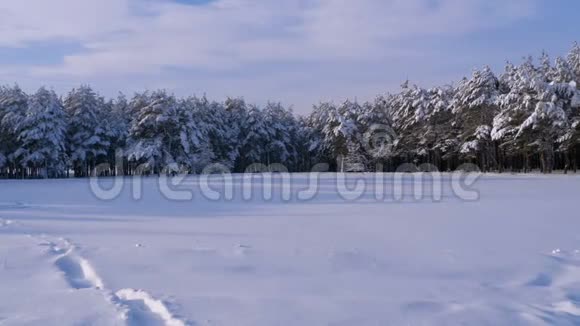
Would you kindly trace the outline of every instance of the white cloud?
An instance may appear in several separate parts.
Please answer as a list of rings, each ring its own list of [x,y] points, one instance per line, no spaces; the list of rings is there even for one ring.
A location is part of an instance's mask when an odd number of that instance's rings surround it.
[[[155,80],[155,85],[175,85],[175,77],[167,74],[165,67],[202,70],[208,83],[217,89],[223,84],[255,94],[266,87],[275,88],[270,79],[279,78],[278,84],[284,84],[283,79],[296,85],[308,80],[308,70],[298,76],[287,71],[272,71],[270,75],[256,77],[252,71],[245,71],[243,78],[219,77],[210,75],[243,70],[248,66],[295,62],[334,64],[333,69],[341,69],[342,64],[362,63],[389,57],[399,58],[411,55],[420,55],[423,50],[420,45],[408,46],[414,39],[459,36],[486,29],[504,26],[534,14],[537,0],[244,0],[215,0],[202,5],[187,5],[165,0],[21,0],[0,2],[0,47],[24,47],[35,42],[67,41],[80,43],[84,49],[64,57],[62,64],[19,67],[25,78],[84,81],[134,80],[138,85],[140,79]],[[345,89],[364,91],[366,86],[347,87],[348,81],[342,80],[334,91],[339,94],[345,94]],[[269,96],[284,98],[301,88],[280,89]],[[333,86],[323,85],[318,90],[332,97]],[[367,82],[373,89],[378,87],[377,80]],[[300,92],[311,91],[313,98],[316,90],[311,87]],[[325,79],[317,76],[313,83],[321,83]],[[313,103],[315,99],[309,97],[305,101]]]
[[[129,5],[130,0],[52,0],[48,1],[40,0],[20,0],[16,1],[1,1],[0,6],[0,46],[25,46],[30,42],[60,40],[76,40],[86,42],[106,36],[110,33],[121,30],[125,24],[125,18],[132,16]]]
[[[22,0],[0,3],[0,46],[24,46],[31,41],[69,40],[81,42],[88,50],[66,56],[62,65],[34,68],[35,73],[63,73],[77,75],[94,75],[98,74],[156,72],[164,66],[197,67],[208,69],[225,69],[249,62],[266,61],[365,59],[379,53],[389,52],[397,40],[419,36],[435,36],[456,35],[508,23],[532,13],[535,1],[529,0],[317,0],[273,1],[231,0],[217,0],[204,5],[186,5],[164,0]]]
[[[428,35],[439,36],[464,34],[472,31],[505,24],[529,15],[533,12],[535,1],[523,0],[498,1],[494,0],[366,0],[361,1],[339,0],[320,0],[319,5],[307,13],[307,22],[304,26],[306,33],[314,42],[334,47],[338,50],[344,50],[351,44],[355,44],[367,51],[381,47],[382,42],[388,42],[397,39]]]

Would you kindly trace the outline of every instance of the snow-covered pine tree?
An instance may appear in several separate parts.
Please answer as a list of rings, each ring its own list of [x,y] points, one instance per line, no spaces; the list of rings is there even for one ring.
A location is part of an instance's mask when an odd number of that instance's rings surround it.
[[[118,175],[124,175],[129,173],[127,164],[124,161],[126,154],[118,158],[116,156],[116,152],[119,150],[123,151],[126,147],[128,134],[131,123],[131,114],[129,104],[125,95],[120,92],[116,99],[107,101],[104,106],[104,115],[106,136],[109,142],[109,147],[107,150],[107,161],[112,169],[111,173]],[[117,159],[124,160],[122,162],[116,162]]]
[[[547,52],[543,51],[539,59],[540,65],[537,69],[537,73],[542,77],[544,81],[549,82],[553,81],[554,77],[554,70],[552,66],[550,58]]]
[[[256,106],[250,106],[244,120],[240,122],[240,134],[241,138],[239,164],[243,167],[247,167],[253,164],[259,163],[266,164],[268,163],[266,156],[267,149],[267,145],[270,141],[270,135],[262,111]]]
[[[563,59],[557,59],[552,78],[546,78],[540,75],[529,59],[519,68],[523,73],[522,82],[529,84],[529,94],[513,93],[512,99],[523,104],[518,112],[523,112],[523,121],[517,128],[516,140],[523,140],[519,142],[539,154],[542,172],[551,173],[555,163],[555,147],[558,141],[566,132],[569,127],[567,113],[574,94],[570,89],[569,81],[572,77],[569,68]],[[550,83],[546,82],[550,79],[554,80]]]
[[[553,125],[548,127],[551,129],[556,125],[562,129],[553,130],[554,137],[557,137],[556,144],[557,148],[557,152],[564,160],[564,168],[565,172],[572,168],[576,171],[576,166],[570,163],[575,161],[575,154],[576,148],[579,142],[579,130],[578,121],[580,121],[580,114],[577,101],[578,96],[577,77],[569,62],[562,58],[557,58],[554,70],[554,80],[547,86],[551,101],[557,108],[561,108],[562,112],[552,116]]]
[[[105,127],[106,123],[103,119],[103,114],[102,109],[104,102],[89,86],[83,85],[77,89],[73,89],[66,97],[64,101],[64,106],[68,117],[67,150],[75,176],[80,177],[89,175],[98,162],[100,156],[106,156],[110,145]]]
[[[328,139],[327,141],[331,146],[334,157],[337,161],[337,170],[341,172],[345,172],[344,160],[349,154],[349,149],[355,148],[349,144],[360,142],[357,138],[360,134],[356,121],[356,113],[361,106],[348,100],[338,107],[330,111],[331,114],[328,118],[328,124],[323,129],[325,134]]]
[[[56,94],[52,91],[41,88],[35,94],[30,97],[28,106],[25,118],[21,120],[17,127],[18,133],[18,139],[21,145],[19,149],[14,152],[14,156],[21,166],[28,171],[27,175],[34,177],[57,177],[65,175],[65,171],[67,166],[66,161],[65,145],[66,137],[66,116],[61,103]]]
[[[363,119],[359,118],[364,108],[356,102],[352,102],[347,100],[338,107],[331,103],[321,103],[315,107],[312,113],[308,118],[306,122],[306,127],[311,138],[307,139],[307,144],[310,153],[314,154],[320,162],[327,163],[332,163],[331,167],[336,169],[336,171],[344,171],[344,159],[350,154],[355,155],[351,150],[356,149],[356,155],[360,154],[367,162],[372,154],[378,154],[364,151],[372,151],[369,146],[365,146],[365,133],[368,132],[374,123],[370,114]],[[372,158],[376,160],[381,159],[378,155]],[[382,119],[378,118],[377,123],[381,123]],[[383,112],[382,117],[386,116],[387,112]]]
[[[241,127],[241,122],[245,121],[248,109],[247,104],[243,98],[227,98],[222,107],[225,109],[225,122],[222,135],[224,138],[225,150],[227,151],[228,159],[234,168],[234,172],[243,172],[247,168],[242,163],[240,159],[241,157],[242,132]]]
[[[301,156],[301,152],[304,147],[301,142],[307,143],[310,139],[306,139],[304,134],[301,134],[302,130],[302,126],[300,121],[294,113],[292,107],[284,107],[280,104],[283,109],[282,120],[288,137],[285,142],[286,151],[289,155],[285,163],[290,171],[303,171],[299,166],[304,163],[304,159]],[[309,166],[306,170],[310,170]]]
[[[427,119],[421,139],[422,146],[426,148],[429,152],[428,163],[432,164],[439,167],[443,170],[449,170],[454,169],[454,161],[458,146],[458,131],[453,124],[454,117],[452,112],[451,101],[454,95],[454,88],[450,86],[445,86],[441,87],[436,87],[428,90],[427,110],[428,114]]]
[[[324,154],[322,148],[323,140],[320,131],[313,127],[310,120],[310,116],[298,116],[296,135],[297,142],[298,162],[297,171],[308,172],[318,163],[324,162],[323,157]]]
[[[317,105],[314,105],[312,111],[306,120],[306,124],[313,134],[316,134],[316,141],[309,144],[309,150],[316,151],[319,161],[328,161],[327,158],[333,156],[329,152],[331,151],[331,147],[328,141],[327,134],[325,133],[324,126],[327,125],[328,118],[331,110],[335,110],[330,103],[324,103],[322,102]]]
[[[192,111],[193,119],[195,126],[195,137],[197,140],[197,144],[195,144],[194,153],[193,171],[197,173],[201,172],[209,165],[216,161],[216,155],[213,148],[211,136],[212,130],[212,126],[207,123],[207,116],[211,114],[210,108],[212,105],[205,97],[201,99],[196,97],[191,97],[187,99],[188,105]]]
[[[194,104],[195,118],[198,126],[203,133],[206,140],[200,144],[204,147],[200,153],[205,159],[214,163],[220,164],[233,171],[235,162],[238,156],[238,137],[240,137],[239,121],[234,121],[231,114],[226,109],[222,103],[215,102],[211,102],[205,97],[191,99]]]
[[[388,99],[383,96],[379,96],[372,102],[364,103],[357,115],[357,124],[361,133],[362,149],[364,152],[368,164],[376,167],[382,169],[391,162],[392,155],[392,147],[396,140],[396,136],[392,130],[392,122],[389,109],[387,105]]]
[[[25,116],[28,105],[28,96],[16,85],[12,87],[0,87],[0,175],[5,175],[9,177],[16,177],[23,174],[19,171],[18,162],[14,159],[13,154],[21,145],[18,139],[18,134],[17,127]]]
[[[555,67],[552,69],[549,81],[556,83],[566,83],[575,82],[576,77],[574,72],[568,61],[563,58],[558,57],[555,62]]]
[[[210,164],[213,157],[209,142],[207,128],[199,118],[196,106],[196,99],[188,99],[179,101],[176,112],[177,116],[177,122],[179,130],[179,136],[180,146],[177,147],[176,158],[176,162],[181,166],[191,172],[201,172],[206,165]]]
[[[393,127],[398,136],[398,140],[395,153],[399,156],[406,162],[412,162],[417,161],[421,158],[425,159],[428,155],[428,149],[425,142],[422,142],[423,131],[429,115],[429,96],[426,90],[415,85],[410,85],[407,80],[402,86],[401,92],[392,97],[389,107],[392,113]]]
[[[111,147],[114,149],[119,148],[123,148],[126,142],[131,122],[131,114],[129,104],[125,95],[120,92],[116,99],[111,101],[108,106],[110,108],[109,115],[109,120],[111,132]]]
[[[320,140],[317,144],[311,144],[312,147],[316,146],[320,153],[319,158],[321,162],[334,162],[340,156],[347,154],[346,139],[340,129],[347,132],[346,124],[347,120],[341,117],[335,105],[327,102],[323,102],[318,105],[314,106],[313,110],[308,119],[308,124],[316,134],[317,133]],[[336,170],[340,170],[340,165],[335,166],[334,166]]]
[[[343,165],[342,172],[367,172],[369,169],[368,164],[368,160],[364,153],[363,149],[359,143],[350,139],[347,144],[347,149],[348,153],[343,159]]]
[[[491,134],[492,140],[498,144],[498,151],[500,158],[504,164],[509,160],[512,164],[517,161],[519,166],[526,172],[529,168],[530,156],[533,151],[530,145],[531,141],[526,134],[519,134],[519,127],[534,109],[537,102],[538,92],[537,85],[547,81],[549,77],[542,75],[540,71],[550,75],[552,70],[550,63],[545,61],[547,54],[542,61],[542,69],[538,70],[533,64],[530,57],[524,63],[517,67],[508,62],[506,66],[505,71],[500,78],[500,87],[505,93],[501,94],[498,101],[499,107],[499,113],[494,117]],[[500,170],[508,167],[500,165]]]
[[[464,81],[459,85],[453,101],[453,112],[456,116],[456,122],[461,129],[460,140],[462,144],[460,148],[460,153],[468,160],[479,163],[481,169],[485,171],[495,167],[496,163],[495,153],[495,149],[491,140],[491,127],[494,117],[498,113],[498,108],[497,104],[499,92],[499,82],[489,67],[487,66],[480,70],[476,70],[470,79]]]
[[[307,116],[296,116],[294,119],[294,125],[291,129],[292,141],[293,147],[296,155],[294,164],[291,168],[291,171],[298,172],[310,172],[315,164],[319,163],[318,156],[317,145],[320,144],[320,140],[312,128],[307,125]]]
[[[569,66],[574,74],[577,88],[580,89],[580,44],[577,42],[575,42],[572,48],[567,57],[568,66]]]
[[[174,96],[168,94],[162,90],[153,92],[150,96],[139,95],[133,102],[139,104],[133,108],[135,115],[129,132],[127,154],[128,160],[137,166],[142,165],[137,173],[154,173],[158,174],[166,171],[177,172],[179,168],[176,159],[175,159],[181,149],[181,145],[180,132],[178,122],[178,103]]]
[[[295,122],[292,112],[283,107],[281,103],[269,102],[263,111],[267,135],[266,156],[266,161],[268,164],[275,163],[282,163],[290,169],[296,164],[296,151],[292,142],[296,138],[292,135]]]

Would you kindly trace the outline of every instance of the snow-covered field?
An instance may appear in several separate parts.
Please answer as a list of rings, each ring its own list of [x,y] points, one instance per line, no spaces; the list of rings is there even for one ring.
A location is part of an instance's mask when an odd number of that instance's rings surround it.
[[[428,197],[418,201],[409,196],[400,202],[389,197],[391,177],[385,179],[387,199],[377,202],[372,188],[356,201],[345,200],[337,193],[333,175],[323,175],[316,198],[304,202],[296,199],[296,191],[306,186],[306,175],[293,175],[293,200],[283,202],[274,186],[274,200],[243,200],[237,190],[232,201],[204,199],[196,185],[196,177],[189,178],[182,187],[195,189],[192,201],[169,201],[157,190],[157,179],[145,179],[142,200],[132,200],[130,187],[126,186],[118,199],[104,202],[94,197],[86,180],[0,181],[0,325],[379,325],[580,325],[580,178],[575,176],[535,176],[491,175],[482,177],[473,187],[480,192],[480,200],[466,202],[452,195],[446,175],[442,200],[436,203]],[[405,193],[410,193],[411,175],[405,178]],[[372,175],[348,177],[373,179]],[[240,178],[235,178],[235,189],[239,188]]]

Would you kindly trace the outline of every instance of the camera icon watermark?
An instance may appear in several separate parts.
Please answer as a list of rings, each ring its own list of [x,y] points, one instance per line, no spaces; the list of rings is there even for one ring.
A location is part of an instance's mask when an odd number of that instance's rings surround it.
[[[394,155],[394,150],[398,142],[398,136],[392,127],[382,124],[373,124],[368,129],[363,136],[362,142],[363,148],[368,155],[374,158],[388,158]]]

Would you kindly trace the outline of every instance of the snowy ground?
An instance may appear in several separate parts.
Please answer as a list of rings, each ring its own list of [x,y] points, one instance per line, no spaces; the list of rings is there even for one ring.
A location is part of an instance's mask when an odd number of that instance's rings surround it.
[[[157,189],[155,179],[147,179],[141,201],[131,199],[129,186],[118,199],[104,203],[93,196],[86,180],[0,181],[0,325],[378,325],[579,325],[580,317],[580,178],[573,176],[485,176],[473,186],[480,191],[480,200],[469,203],[456,198],[445,185],[441,203],[429,199],[396,201],[388,199],[377,202],[371,189],[356,201],[346,201],[337,194],[332,175],[325,175],[315,200],[282,202],[275,190],[272,202],[259,199],[244,202],[236,192],[233,201],[211,201],[203,198],[196,189],[193,201],[177,202],[164,198]],[[306,175],[293,176],[294,191],[306,184]],[[195,189],[195,177],[185,183]]]

